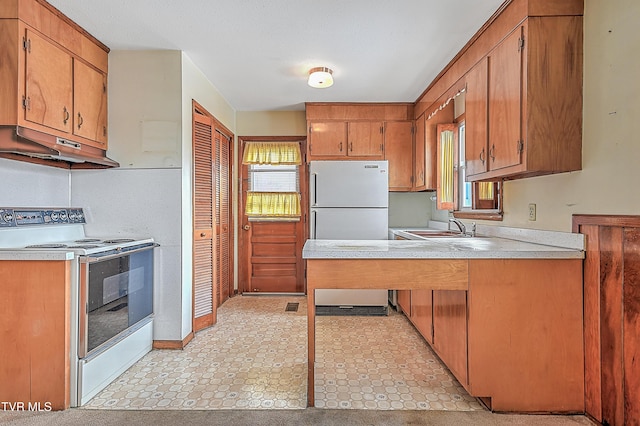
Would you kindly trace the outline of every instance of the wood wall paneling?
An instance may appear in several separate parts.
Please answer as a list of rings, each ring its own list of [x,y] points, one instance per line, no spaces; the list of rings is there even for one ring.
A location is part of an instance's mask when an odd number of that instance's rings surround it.
[[[623,257],[624,261],[623,272],[624,279],[623,298],[623,359],[624,379],[623,383],[624,393],[624,424],[640,424],[640,228],[624,228],[624,250]]]
[[[573,231],[585,234],[587,238],[587,247],[584,265],[585,365],[585,405],[586,413],[601,423],[613,426],[640,424],[640,371],[637,364],[640,357],[640,285],[640,216],[622,215],[573,215]]]
[[[598,254],[600,250],[598,234],[600,228],[596,225],[582,226],[581,232],[586,236],[587,248],[583,266],[584,272],[584,288],[583,292],[584,302],[584,330],[585,364],[585,411],[591,414],[597,421],[602,421],[601,365],[600,319],[600,263]]]
[[[624,417],[623,394],[622,317],[622,270],[623,266],[622,249],[622,228],[601,227],[599,231],[600,257],[601,315],[600,320],[601,328],[602,396],[602,420],[612,425],[622,425]]]

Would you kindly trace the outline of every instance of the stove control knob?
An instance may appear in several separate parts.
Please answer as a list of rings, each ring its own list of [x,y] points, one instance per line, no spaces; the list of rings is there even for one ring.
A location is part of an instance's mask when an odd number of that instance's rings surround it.
[[[62,210],[61,212],[60,210],[60,219],[64,221],[65,220],[67,219],[67,212],[66,210]]]
[[[11,223],[13,220],[13,214],[10,212],[5,212],[2,217],[3,221],[8,222],[6,223]]]
[[[59,219],[59,213],[56,211],[52,211],[51,214],[51,220],[56,221]]]

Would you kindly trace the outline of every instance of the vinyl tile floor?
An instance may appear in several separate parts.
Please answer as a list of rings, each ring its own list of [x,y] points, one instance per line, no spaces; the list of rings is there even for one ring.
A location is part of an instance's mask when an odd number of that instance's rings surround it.
[[[218,324],[199,332],[184,350],[152,350],[83,407],[89,409],[298,409],[306,407],[307,344],[306,298],[298,296],[237,296],[225,302],[218,310]],[[484,410],[474,397],[470,396],[435,355],[404,315],[392,311],[385,317],[341,316],[316,316],[315,407],[322,408],[391,410],[452,410],[461,411]],[[298,303],[298,311],[286,311],[288,303]]]

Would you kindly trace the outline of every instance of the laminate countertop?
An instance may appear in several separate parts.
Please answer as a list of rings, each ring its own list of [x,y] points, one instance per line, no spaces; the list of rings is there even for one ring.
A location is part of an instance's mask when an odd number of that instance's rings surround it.
[[[302,255],[303,259],[494,259],[498,258],[511,259],[584,259],[584,251],[576,249],[495,237],[476,236],[478,237],[440,237],[406,240],[307,240],[304,246]]]

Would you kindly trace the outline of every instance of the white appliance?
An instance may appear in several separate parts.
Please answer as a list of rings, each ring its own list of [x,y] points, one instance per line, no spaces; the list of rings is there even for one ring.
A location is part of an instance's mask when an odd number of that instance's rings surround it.
[[[153,337],[153,249],[159,245],[151,238],[144,237],[124,238],[118,236],[87,238],[84,231],[85,215],[82,208],[0,208],[0,252],[10,252],[16,260],[30,259],[29,254],[35,252],[45,255],[50,252],[64,252],[71,262],[69,311],[71,315],[69,322],[70,343],[69,352],[71,363],[69,374],[70,388],[70,405],[74,407],[84,405],[99,392],[152,349]]]
[[[388,234],[388,161],[312,161],[309,166],[310,180],[310,239],[355,240],[387,240]],[[346,290],[324,289],[316,291],[315,298],[316,306],[335,307],[345,309],[356,307],[372,307],[385,313],[388,305],[388,290]]]

